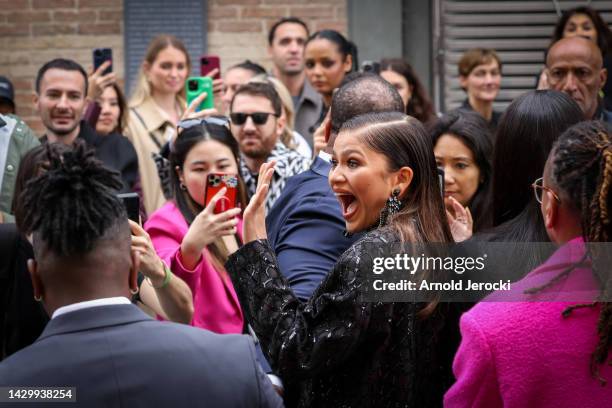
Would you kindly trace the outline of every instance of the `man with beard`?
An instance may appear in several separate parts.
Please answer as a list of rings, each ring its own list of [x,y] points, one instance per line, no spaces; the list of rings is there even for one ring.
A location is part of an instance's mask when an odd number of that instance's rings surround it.
[[[128,192],[138,181],[138,161],[136,153],[132,145],[127,138],[117,134],[113,134],[103,137],[98,135],[92,127],[82,120],[83,113],[87,103],[86,97],[88,85],[87,73],[76,61],[65,59],[55,59],[43,65],[38,72],[35,85],[34,102],[47,133],[40,139],[44,143],[63,143],[70,146],[78,138],[84,140],[87,145],[95,149],[97,157],[109,168],[120,172],[122,177],[123,185],[121,192]]]
[[[292,96],[295,113],[295,130],[305,138],[311,147],[313,147],[313,126],[319,118],[322,108],[322,101],[320,96],[312,87],[306,79],[304,68],[304,48],[309,35],[309,31],[304,21],[294,17],[288,17],[277,21],[272,27],[268,36],[268,53],[272,60],[273,64],[272,74],[286,86]]]
[[[240,87],[236,92],[232,100],[230,107],[231,132],[239,143],[242,159],[240,163],[240,171],[246,185],[250,197],[256,190],[258,173],[261,165],[272,160],[276,161],[275,172],[273,176],[266,201],[266,210],[269,210],[279,196],[288,178],[309,168],[311,162],[296,151],[286,148],[279,139],[284,125],[284,119],[280,117],[282,107],[280,98],[271,84],[264,83],[249,83]]]

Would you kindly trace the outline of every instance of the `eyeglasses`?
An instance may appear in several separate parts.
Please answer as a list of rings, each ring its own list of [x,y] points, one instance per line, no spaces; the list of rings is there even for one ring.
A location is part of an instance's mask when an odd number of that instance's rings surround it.
[[[273,113],[265,112],[241,113],[235,112],[237,113],[231,113],[230,117],[232,124],[239,126],[244,125],[250,116],[255,125],[264,125],[268,120],[269,115],[276,117],[280,116]]]
[[[557,194],[550,188],[545,186],[543,186],[543,178],[541,177],[537,179],[536,179],[534,183],[530,186],[533,188],[535,197],[538,203],[542,204],[543,193],[545,190],[550,192],[556,201],[560,203],[561,201]]]
[[[178,122],[177,128],[185,130],[199,125],[205,125],[210,124],[219,126],[228,127],[229,123],[228,119],[224,117],[208,117],[206,118],[185,119]]]

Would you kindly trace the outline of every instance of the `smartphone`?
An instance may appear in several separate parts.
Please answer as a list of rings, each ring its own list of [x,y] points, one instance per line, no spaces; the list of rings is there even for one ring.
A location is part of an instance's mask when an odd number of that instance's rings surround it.
[[[238,183],[238,179],[237,175],[220,173],[210,173],[207,178],[207,183],[205,191],[205,205],[207,206],[215,195],[224,187],[227,188],[223,197],[219,200],[217,202],[215,206],[214,213],[219,213],[224,212],[230,209],[236,208],[237,191]]]
[[[438,175],[440,189],[441,191],[442,197],[444,200],[445,194],[445,173],[443,168],[441,167],[437,167],[437,171]]]
[[[196,111],[200,111],[204,109],[209,109],[214,108],[214,101],[212,79],[209,77],[191,77],[187,79],[186,87],[186,98],[188,106],[195,99],[203,92],[205,92],[208,94],[204,100],[196,110]]]
[[[93,59],[94,71],[98,69],[105,61],[111,61],[111,65],[104,70],[102,75],[106,75],[112,72],[112,48],[97,48],[93,50]]]
[[[218,69],[217,73],[213,77],[213,79],[221,79],[220,72],[220,58],[215,55],[202,55],[200,58],[200,76],[207,76],[209,72],[216,68]]]
[[[138,193],[124,193],[122,194],[118,194],[117,196],[122,202],[127,213],[129,219],[140,224],[140,199]]]

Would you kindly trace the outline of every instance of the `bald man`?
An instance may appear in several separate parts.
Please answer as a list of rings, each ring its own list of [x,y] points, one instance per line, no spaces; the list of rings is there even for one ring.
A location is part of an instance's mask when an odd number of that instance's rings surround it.
[[[563,38],[553,44],[549,50],[546,62],[546,68],[549,84],[552,89],[564,92],[572,98],[580,107],[583,111],[587,120],[601,120],[612,124],[612,113],[604,109],[599,94],[607,79],[607,71],[603,66],[603,62],[601,52],[595,43],[583,37]]]

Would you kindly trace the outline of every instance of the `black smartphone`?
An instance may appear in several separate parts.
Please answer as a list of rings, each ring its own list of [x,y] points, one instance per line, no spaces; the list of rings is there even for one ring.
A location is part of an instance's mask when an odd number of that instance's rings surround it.
[[[111,61],[111,65],[104,70],[102,75],[106,75],[112,72],[112,48],[97,48],[93,50],[93,58],[94,72],[106,61]]]
[[[122,202],[126,210],[129,219],[135,222],[140,224],[140,199],[138,193],[125,193],[121,194],[116,195]]]
[[[445,182],[444,180],[445,176],[444,169],[441,167],[437,167],[437,171],[439,180],[439,184],[441,192],[442,197],[444,200],[445,194],[445,190],[444,192],[445,186]]]

